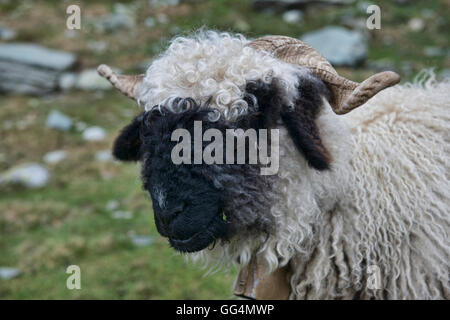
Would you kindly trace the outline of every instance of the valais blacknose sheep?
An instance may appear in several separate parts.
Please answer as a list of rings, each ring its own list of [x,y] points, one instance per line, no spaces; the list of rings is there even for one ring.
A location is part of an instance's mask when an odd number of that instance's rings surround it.
[[[449,133],[450,129],[450,82],[435,82],[431,76],[424,82],[392,86],[399,82],[399,76],[392,72],[378,73],[360,84],[341,77],[319,53],[299,40],[280,36],[269,36],[250,41],[240,35],[203,31],[190,37],[176,37],[167,50],[153,61],[144,76],[118,76],[103,64],[98,71],[123,93],[136,100],[145,110],[121,132],[114,145],[113,153],[120,160],[142,161],[143,186],[152,198],[156,225],[159,232],[168,239],[172,247],[181,252],[194,252],[192,256],[220,266],[236,263],[241,269],[234,293],[253,298],[326,299],[448,299],[450,295]],[[279,163],[274,174],[262,174],[260,169],[268,164],[247,162],[252,143],[243,144],[247,154],[244,163],[224,162],[224,150],[240,151],[230,141],[210,147],[213,140],[233,129],[278,131],[278,136],[267,134],[270,150],[279,150]],[[213,162],[174,162],[173,155],[181,140],[175,129],[184,129],[193,139],[200,134],[200,151],[215,157]],[[195,154],[182,149],[184,160],[196,158]]]

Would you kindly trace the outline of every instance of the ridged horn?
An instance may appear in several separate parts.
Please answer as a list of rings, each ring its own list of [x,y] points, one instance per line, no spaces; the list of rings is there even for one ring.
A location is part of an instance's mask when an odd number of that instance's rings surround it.
[[[126,96],[136,100],[136,93],[138,88],[142,82],[143,78],[144,78],[144,74],[130,76],[124,75],[118,75],[112,71],[110,67],[102,63],[97,69],[98,74],[105,78],[117,89]]]
[[[386,88],[396,84],[400,81],[400,76],[394,72],[388,71],[379,73],[372,76],[361,83],[354,82],[338,75],[336,71],[328,61],[318,52],[310,46],[300,40],[284,36],[265,36],[252,41],[247,45],[255,50],[264,51],[285,62],[295,64],[309,68],[318,77],[325,82],[332,94],[330,104],[336,114],[343,114],[347,113],[363,104],[380,91]]]

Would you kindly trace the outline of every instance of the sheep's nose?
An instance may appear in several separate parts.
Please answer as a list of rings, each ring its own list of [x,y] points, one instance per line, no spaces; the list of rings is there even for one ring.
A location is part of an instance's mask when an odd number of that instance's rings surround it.
[[[175,217],[181,213],[182,213],[185,208],[185,203],[183,202],[181,203],[176,205],[169,208],[165,208],[161,210],[160,215],[160,217],[162,221],[165,225],[168,225]]]

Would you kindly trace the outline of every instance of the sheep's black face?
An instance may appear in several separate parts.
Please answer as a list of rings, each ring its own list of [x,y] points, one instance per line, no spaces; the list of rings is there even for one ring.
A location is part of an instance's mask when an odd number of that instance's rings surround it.
[[[320,96],[323,92],[323,84],[314,78],[300,79],[303,90],[297,106],[293,109],[282,105],[282,99],[276,81],[271,84],[260,82],[252,82],[247,85],[249,113],[232,122],[222,119],[210,121],[214,116],[214,112],[206,106],[199,106],[191,99],[180,99],[172,102],[178,106],[178,111],[174,112],[174,106],[159,108],[142,113],[131,124],[124,128],[116,140],[113,151],[114,156],[120,160],[129,161],[142,161],[142,177],[144,189],[150,194],[153,204],[155,220],[158,232],[169,239],[170,244],[177,250],[184,252],[194,252],[206,248],[217,240],[225,240],[235,234],[245,232],[259,232],[270,233],[275,224],[270,213],[271,202],[274,197],[277,179],[276,175],[261,175],[261,164],[251,164],[248,160],[250,144],[245,144],[245,162],[241,164],[226,164],[227,143],[226,139],[222,140],[222,163],[195,162],[196,155],[203,152],[210,143],[202,138],[199,148],[195,148],[197,131],[203,138],[205,132],[210,129],[215,129],[225,137],[227,129],[259,130],[276,128],[282,121],[299,150],[306,158],[311,166],[319,170],[327,169],[330,159],[328,153],[321,143],[314,120],[321,102]],[[191,149],[187,152],[183,150],[183,157],[189,154],[191,162],[174,162],[174,148],[181,142],[172,135],[178,128],[188,133]],[[201,129],[196,126],[201,121]]]
[[[216,240],[225,236],[227,229],[227,224],[223,217],[223,205],[222,190],[214,186],[212,181],[208,178],[211,174],[207,165],[197,164],[175,164],[172,158],[172,150],[177,142],[171,141],[171,135],[174,130],[184,128],[193,134],[193,121],[202,119],[204,113],[191,112],[180,115],[167,113],[163,116],[149,116],[143,121],[148,123],[141,129],[141,133],[145,137],[142,146],[142,176],[144,188],[150,193],[152,200],[156,225],[159,233],[169,239],[171,245],[176,249],[183,252],[191,252],[201,250]]]
[[[217,129],[225,137],[227,129],[249,129],[252,124],[247,118],[233,123],[225,121],[209,121],[212,112],[209,108],[195,106],[194,102],[189,100],[194,106],[188,111],[177,113],[165,109],[161,112],[156,110],[143,113],[124,129],[116,140],[113,152],[116,158],[123,160],[142,160],[141,170],[144,189],[151,195],[156,226],[159,233],[167,238],[174,249],[184,252],[192,252],[201,250],[218,240],[224,240],[236,232],[256,228],[265,231],[269,231],[271,220],[268,211],[273,177],[260,175],[259,165],[246,164],[226,164],[226,142],[222,140],[223,164],[209,164],[202,161],[195,165],[195,135],[199,129],[195,126],[201,123],[201,137],[209,129]],[[179,142],[173,139],[173,133],[178,129],[184,129],[190,138],[192,163],[177,163],[173,157],[173,150]],[[200,153],[211,143],[201,140]],[[248,155],[248,145],[246,145],[246,155]]]
[[[144,187],[150,194],[152,199],[155,220],[158,232],[169,239],[171,245],[176,249],[183,252],[191,252],[203,249],[216,240],[225,236],[227,229],[227,224],[223,218],[222,192],[203,176],[200,168],[194,168],[187,165],[174,165],[170,160],[170,153],[153,154],[150,150],[143,163],[142,172]]]

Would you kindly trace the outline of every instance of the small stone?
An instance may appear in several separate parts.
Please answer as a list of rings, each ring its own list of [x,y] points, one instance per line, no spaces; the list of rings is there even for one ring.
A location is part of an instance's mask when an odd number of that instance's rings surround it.
[[[134,10],[133,5],[127,5],[119,3],[113,4],[113,13],[99,17],[98,17],[91,21],[91,23],[96,31],[102,33],[106,33],[121,29],[132,29],[135,24],[135,14]]]
[[[0,267],[0,279],[7,280],[15,278],[21,274],[21,272],[20,270],[16,268],[6,267]]]
[[[432,9],[425,9],[421,12],[421,16],[425,19],[430,19],[434,17],[435,15],[435,11]]]
[[[116,200],[112,200],[108,201],[106,205],[106,209],[110,211],[113,211],[119,208],[120,204],[120,202]]]
[[[85,130],[87,128],[87,124],[85,122],[81,121],[80,121],[76,123],[75,126],[76,130],[80,132]]]
[[[84,140],[91,141],[101,141],[105,139],[107,135],[106,136],[106,131],[102,128],[98,126],[94,126],[87,128],[82,135]]]
[[[439,73],[439,77],[443,79],[450,79],[450,69],[446,68],[448,69],[444,69]]]
[[[149,0],[149,5],[154,8],[159,8],[163,7],[174,6],[178,5],[180,0]]]
[[[112,88],[111,84],[105,79],[99,75],[96,69],[89,69],[81,72],[78,77],[76,84],[76,88],[83,90],[108,90]]]
[[[428,57],[437,57],[445,55],[445,50],[441,49],[441,48],[433,46],[429,46],[424,48],[424,54]]]
[[[153,242],[153,238],[148,236],[141,235],[137,235],[132,234],[130,237],[133,244],[139,247],[142,247],[151,245]]]
[[[62,131],[66,131],[70,130],[73,124],[73,120],[69,117],[62,113],[56,110],[52,110],[48,117],[47,116],[46,125],[48,128],[57,129]]]
[[[107,46],[106,42],[102,41],[90,41],[87,43],[87,47],[91,50],[95,52],[99,52],[100,53],[104,52],[107,48]]]
[[[290,11],[286,11],[282,16],[283,20],[287,23],[290,24],[298,24],[302,23],[303,19],[303,15],[302,11],[298,10],[288,10]]]
[[[66,158],[67,156],[67,152],[63,150],[57,150],[55,151],[49,152],[44,155],[43,160],[48,164],[56,164],[60,162]]]
[[[425,24],[423,20],[419,18],[412,18],[408,23],[409,28],[413,31],[418,32],[423,30],[425,26]]]
[[[156,22],[154,18],[150,17],[149,17],[145,19],[144,23],[146,27],[151,28],[155,26],[156,24]]]
[[[45,186],[50,178],[50,174],[47,169],[39,164],[35,163],[27,163],[12,168],[0,175],[0,185],[11,184],[18,184],[23,185],[27,187],[33,188],[37,188]]]
[[[159,23],[163,24],[167,24],[169,21],[169,20],[167,15],[163,13],[158,13],[160,14],[157,14],[156,18]]]
[[[113,161],[114,159],[112,154],[110,150],[104,150],[97,152],[95,157],[97,161],[102,162],[106,162]]]
[[[59,78],[58,83],[59,88],[63,90],[68,90],[73,88],[74,87],[75,87],[77,80],[77,76],[75,73],[69,72],[65,72],[67,73],[62,73]]]
[[[6,27],[4,27],[0,26],[0,40],[2,40],[6,41],[14,39],[17,35],[16,31],[13,30]]]
[[[129,211],[114,211],[112,214],[113,219],[121,219],[128,220],[133,218],[133,213]]]

